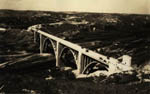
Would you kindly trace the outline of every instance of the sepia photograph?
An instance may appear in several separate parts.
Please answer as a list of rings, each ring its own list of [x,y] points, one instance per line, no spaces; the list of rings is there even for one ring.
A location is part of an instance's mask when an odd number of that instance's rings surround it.
[[[150,94],[150,0],[0,0],[0,94]]]

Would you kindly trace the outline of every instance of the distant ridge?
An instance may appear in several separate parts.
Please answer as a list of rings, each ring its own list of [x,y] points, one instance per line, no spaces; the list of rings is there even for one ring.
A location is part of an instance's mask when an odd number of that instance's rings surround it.
[[[85,14],[83,13],[88,14],[113,14],[117,15],[115,14],[124,15],[150,15],[150,14],[143,14],[129,13],[111,13],[99,12],[101,13],[97,12],[88,12],[74,11],[55,11],[41,10],[21,10],[7,9],[0,9],[0,12],[45,12],[58,13],[62,13],[71,14],[75,14],[79,13],[80,14]]]

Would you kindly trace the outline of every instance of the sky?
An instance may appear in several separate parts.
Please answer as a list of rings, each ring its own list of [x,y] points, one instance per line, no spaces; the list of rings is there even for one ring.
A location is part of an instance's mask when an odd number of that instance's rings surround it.
[[[150,0],[0,0],[0,9],[5,9],[22,10],[37,10],[60,11],[73,11],[90,12],[109,13],[126,13],[143,14],[150,14]]]

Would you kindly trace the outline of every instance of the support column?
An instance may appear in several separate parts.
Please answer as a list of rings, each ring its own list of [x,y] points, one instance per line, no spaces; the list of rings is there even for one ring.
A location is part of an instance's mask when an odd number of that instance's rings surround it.
[[[43,43],[42,34],[40,34],[40,54],[44,53],[43,52]]]
[[[59,67],[60,67],[60,59],[59,54],[61,47],[60,49],[60,44],[61,43],[57,42],[56,47],[56,66]]]
[[[34,43],[36,43],[36,32],[34,30]]]
[[[77,69],[79,74],[82,73],[82,53],[80,51],[78,54],[78,58],[77,62],[78,60],[77,65]]]

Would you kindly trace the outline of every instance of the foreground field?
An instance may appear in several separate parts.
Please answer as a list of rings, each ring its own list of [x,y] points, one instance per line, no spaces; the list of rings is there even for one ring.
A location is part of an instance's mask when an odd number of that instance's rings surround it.
[[[41,94],[101,94],[105,94],[109,93],[114,94],[149,94],[150,90],[150,83],[148,82],[150,78],[149,73],[149,49],[150,35],[149,37],[150,16],[146,15],[132,15],[110,14],[99,14],[77,13],[64,13],[42,12],[30,12],[2,11],[0,13],[1,27],[6,28],[6,31],[0,31],[0,92],[5,94],[12,93],[18,93]],[[60,37],[66,37],[70,41],[78,43],[82,43],[80,45],[86,46],[90,49],[95,50],[100,48],[104,51],[99,53],[112,56],[116,58],[124,54],[130,55],[134,57],[134,64],[136,69],[132,73],[134,74],[130,75],[125,73],[121,74],[114,74],[108,77],[104,75],[97,77],[79,78],[77,79],[75,74],[69,68],[68,70],[57,68],[55,66],[55,59],[52,55],[48,54],[42,55],[39,54],[39,48],[37,44],[33,42],[33,33],[26,30],[29,26],[35,25],[37,24],[41,24],[44,31],[55,34]],[[49,25],[54,22],[66,22],[62,24]],[[148,74],[143,74],[144,67]],[[99,44],[93,46],[92,43]],[[92,36],[84,37],[91,34]],[[143,80],[147,78],[147,81]],[[26,15],[23,14],[26,13]]]

